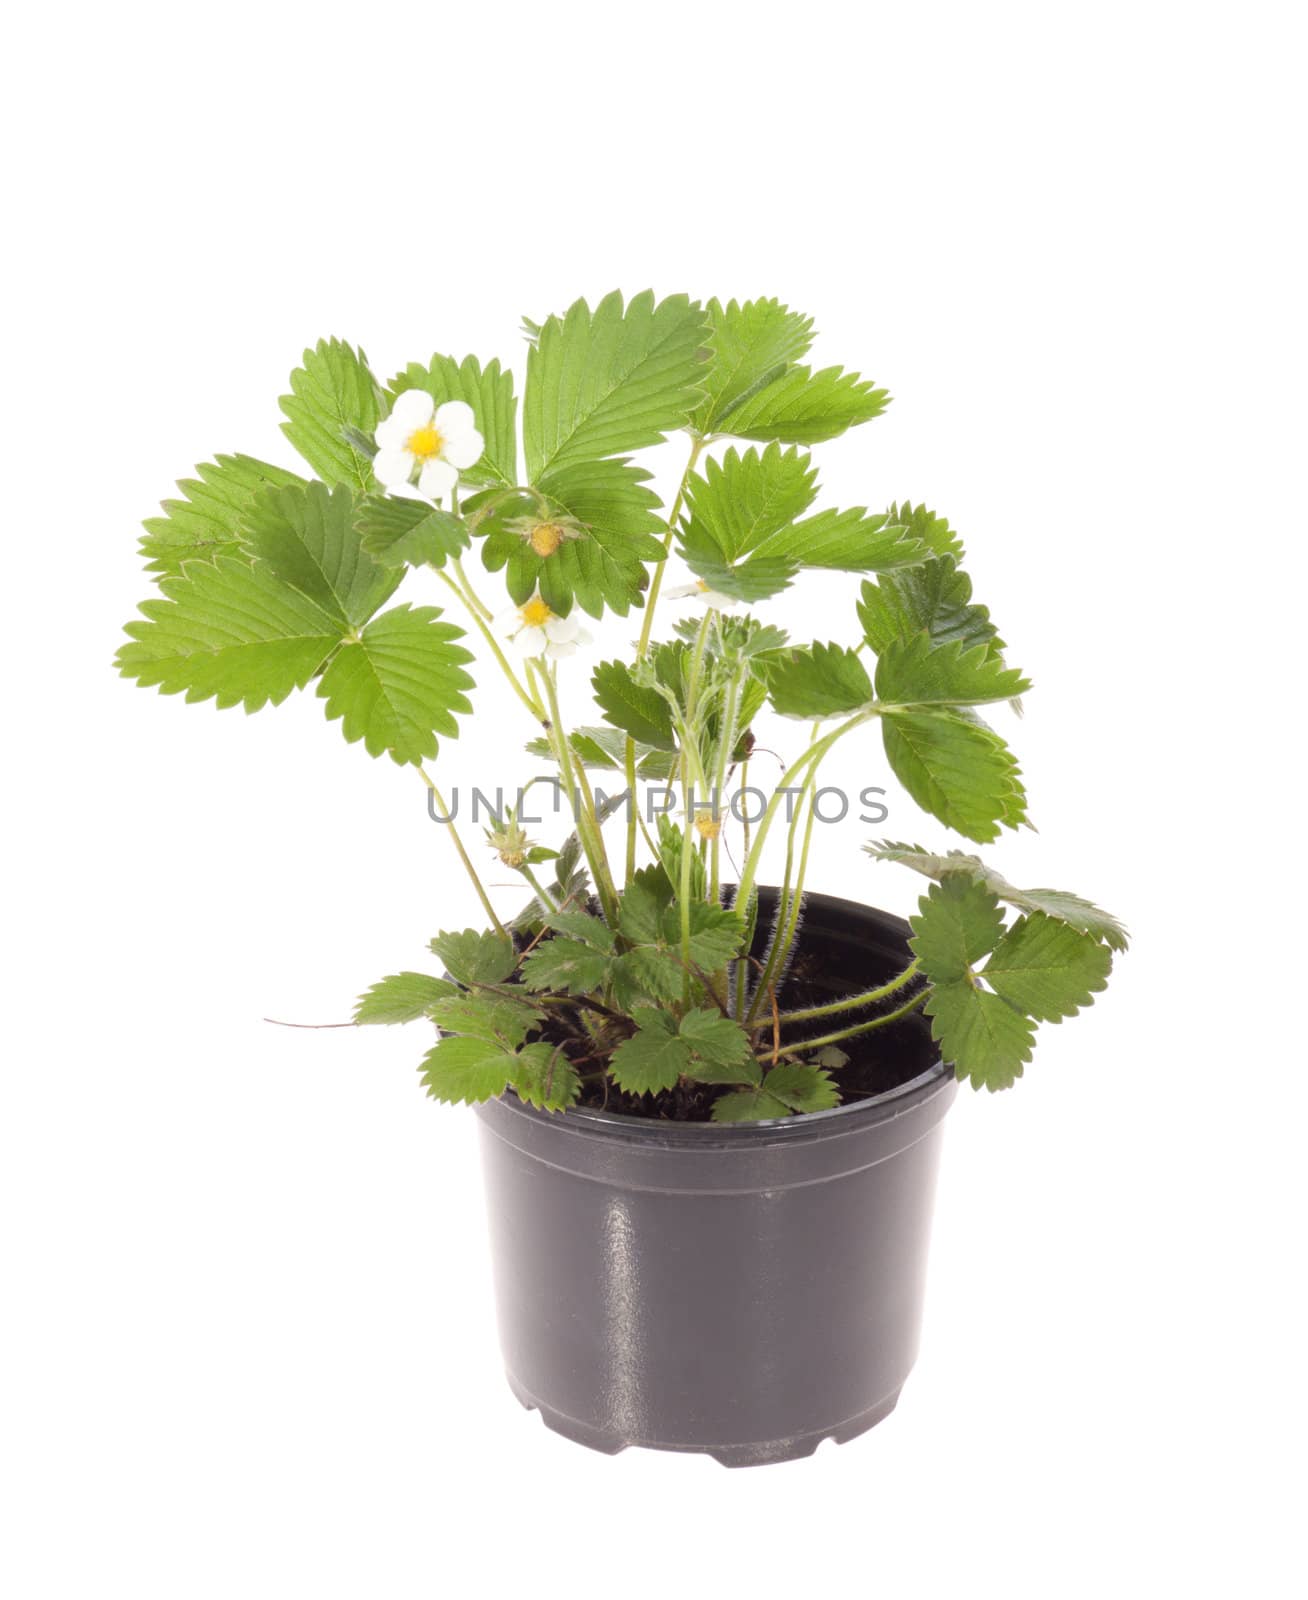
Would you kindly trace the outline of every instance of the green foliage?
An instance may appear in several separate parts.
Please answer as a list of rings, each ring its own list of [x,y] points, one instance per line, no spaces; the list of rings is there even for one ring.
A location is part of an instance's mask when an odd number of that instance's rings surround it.
[[[216,455],[214,462],[196,467],[197,478],[178,482],[184,498],[163,501],[163,515],[145,520],[140,548],[151,572],[180,577],[183,561],[240,554],[243,543],[242,521],[259,491],[272,487],[304,484],[300,476],[247,455]]]
[[[433,1016],[433,1009],[437,1003],[455,996],[458,992],[454,985],[426,974],[406,971],[382,979],[359,997],[355,1007],[354,1020],[356,1024],[398,1024]]]
[[[339,621],[316,603],[280,582],[268,569],[238,557],[219,556],[210,562],[188,562],[183,576],[160,581],[163,598],[144,601],[140,608],[145,620],[129,622],[125,628],[132,641],[121,648],[116,661],[122,675],[170,694],[183,692],[189,703],[213,698],[224,709],[241,703],[248,713],[282,701],[294,690],[307,684],[341,640]]]
[[[984,843],[997,838],[1001,826],[1017,827],[1025,818],[1025,794],[1015,758],[1001,736],[967,713],[947,710],[915,712],[891,711],[882,716],[884,748],[893,772],[915,801],[925,810],[963,835]]]
[[[347,440],[350,431],[371,438],[383,413],[383,396],[362,352],[336,339],[319,341],[315,348],[304,351],[303,364],[290,375],[291,394],[281,398],[280,406],[287,419],[282,426],[287,438],[323,481],[329,485],[342,484],[365,493],[374,483],[370,459]]]
[[[467,993],[456,990],[452,994],[437,1001],[430,1010],[432,1018],[443,1033],[471,1037],[499,1045],[508,1050],[515,1050],[524,1042],[527,1033],[544,1021],[544,1013],[525,1000],[483,993]]]
[[[783,376],[788,369],[807,352],[812,340],[812,320],[788,309],[775,299],[760,299],[741,304],[733,300],[724,304],[714,297],[705,307],[709,325],[710,364],[702,379],[704,395],[690,417],[691,425],[703,435],[723,431],[728,418],[754,395]]]
[[[458,557],[470,542],[467,524],[461,517],[421,500],[392,496],[369,495],[359,503],[355,518],[362,548],[377,563],[384,567],[396,567],[428,565],[440,569],[448,559]]]
[[[1030,1060],[1034,1047],[1035,1024],[996,994],[965,979],[932,986],[924,1007],[932,1021],[932,1034],[940,1045],[945,1060],[951,1062],[959,1079],[992,1091],[1009,1087],[1022,1075],[1024,1063]]]
[[[670,707],[659,690],[638,682],[631,668],[618,660],[597,666],[592,678],[595,699],[606,720],[614,727],[652,749],[671,751],[677,749]]]
[[[702,307],[679,294],[656,303],[652,292],[637,294],[625,308],[620,293],[608,294],[593,311],[579,299],[562,318],[553,315],[544,322],[529,352],[523,410],[524,443],[529,477],[536,484],[546,472],[660,443],[665,434],[684,425],[701,397],[698,379],[703,375],[706,328]]]
[[[516,966],[516,954],[511,940],[493,932],[468,929],[460,932],[442,932],[431,940],[430,948],[440,958],[449,974],[457,983],[470,987],[504,984]]]
[[[776,713],[791,718],[814,720],[857,711],[871,704],[874,698],[873,684],[858,654],[841,646],[816,643],[810,647],[792,649],[770,657],[762,669],[770,701]]]
[[[923,634],[933,646],[957,643],[963,647],[988,646],[997,652],[1004,648],[986,607],[972,602],[972,580],[949,559],[937,557],[912,568],[886,573],[875,583],[864,582],[858,614],[867,643],[877,655],[896,643],[906,643]]]
[[[402,573],[378,565],[362,547],[354,519],[354,499],[344,486],[330,491],[321,482],[266,490],[253,498],[244,522],[245,541],[251,553],[282,581],[319,605],[334,618],[343,633],[362,625],[396,589]]]
[[[1029,681],[1014,669],[1006,668],[1002,659],[985,642],[968,647],[958,641],[935,645],[924,632],[906,641],[893,641],[880,653],[874,678],[878,700],[894,704],[929,706],[967,706],[1014,699],[1031,688]]]
[[[543,941],[522,963],[522,980],[527,988],[536,991],[554,991],[583,995],[600,987],[606,979],[609,968],[609,955],[579,941],[557,936]]]
[[[468,483],[501,487],[517,484],[516,414],[517,410],[512,371],[502,369],[498,359],[491,360],[484,368],[477,358],[469,356],[461,362],[437,353],[426,367],[414,362],[392,380],[389,388],[392,399],[408,389],[422,389],[431,395],[437,406],[451,400],[460,400],[471,406],[484,443],[483,453],[475,465],[460,474]]]
[[[1024,911],[1039,912],[1063,922],[1079,932],[1090,934],[1116,952],[1126,951],[1128,943],[1128,933],[1119,920],[1088,901],[1066,891],[1050,889],[1019,889],[975,855],[957,851],[935,853],[915,845],[885,841],[866,846],[867,853],[876,859],[900,863],[939,882],[947,875],[963,875],[983,885],[1000,900]]]
[[[961,875],[950,874],[921,899],[918,915],[913,921],[914,936],[910,945],[932,982],[942,983],[969,977],[973,965],[995,948],[1003,933],[1003,920],[997,898],[984,886]]]
[[[517,1054],[496,1041],[475,1037],[454,1036],[441,1039],[424,1057],[421,1076],[430,1098],[447,1103],[479,1103],[502,1095],[512,1081],[518,1066]]]
[[[512,1082],[515,1092],[528,1104],[550,1111],[560,1111],[575,1103],[580,1094],[581,1082],[578,1072],[567,1059],[561,1048],[539,1042],[527,1046],[517,1053]]]
[[[690,1011],[679,1021],[666,1011],[641,1006],[632,1010],[637,1032],[614,1049],[610,1070],[617,1085],[630,1094],[656,1093],[673,1088],[683,1077],[710,1083],[756,1083],[758,1072],[747,1038],[738,1024],[702,1007]]]
[[[318,692],[326,701],[326,716],[341,719],[345,738],[351,742],[362,740],[370,755],[389,754],[397,764],[418,763],[437,755],[437,733],[457,737],[454,713],[468,714],[472,707],[462,691],[474,685],[462,664],[474,658],[455,641],[463,637],[463,630],[438,620],[442,612],[436,607],[411,608],[406,602],[380,615],[343,646],[324,673]]]
[[[1019,918],[994,951],[984,971],[986,981],[1000,997],[1038,1021],[1059,1022],[1092,1002],[1093,994],[1105,989],[1112,962],[1112,951],[1088,933],[1080,933],[1058,919],[1038,912]]]
[[[836,437],[850,428],[881,415],[889,401],[888,392],[834,365],[816,372],[803,365],[792,367],[745,400],[728,415],[719,430],[744,439],[809,445]]]
[[[714,1102],[711,1115],[714,1123],[753,1122],[784,1118],[794,1113],[812,1112],[829,1109],[840,1103],[840,1093],[829,1072],[815,1064],[783,1062],[768,1071],[757,1086],[721,1096]]]

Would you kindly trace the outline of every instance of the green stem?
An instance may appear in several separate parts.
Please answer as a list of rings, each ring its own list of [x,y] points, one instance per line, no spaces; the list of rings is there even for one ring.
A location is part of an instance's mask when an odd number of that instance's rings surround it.
[[[420,764],[418,770],[446,821],[441,825],[447,829],[459,857],[475,889],[483,908],[497,932],[507,937],[506,931],[496,914],[480,879],[455,826],[448,806],[438,788]]]
[[[456,581],[443,571],[437,570],[437,576],[460,600],[481,633],[507,680],[522,703],[537,722],[545,722],[545,712],[539,701],[529,694],[518,678],[481,613],[480,604],[474,595],[465,592]]]
[[[846,997],[831,1003],[781,1013],[780,1021],[783,1026],[822,1018],[860,1009],[888,998],[905,987],[916,978],[920,970],[920,962],[915,958],[904,970],[884,985]]]
[[[582,845],[606,919],[611,927],[617,927],[618,902],[608,866],[603,840],[594,811],[593,799],[582,769],[573,767],[570,742],[562,721],[554,681],[548,669],[533,662],[528,669],[533,681],[542,688],[549,707],[548,737],[569,795],[576,823],[578,838]],[[578,772],[584,791],[578,785]]]
[[[534,891],[542,906],[552,913],[558,912],[559,906],[543,887],[529,866],[524,863],[517,869],[526,880]]]
[[[908,1016],[920,1006],[930,991],[928,987],[896,1009],[880,1017],[791,1046],[785,1047],[780,1053],[786,1057],[800,1054],[885,1027]]]

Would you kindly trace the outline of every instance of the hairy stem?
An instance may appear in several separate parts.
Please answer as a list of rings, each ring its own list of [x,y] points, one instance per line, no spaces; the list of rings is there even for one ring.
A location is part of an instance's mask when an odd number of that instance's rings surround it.
[[[882,1028],[902,1019],[914,1012],[925,1000],[930,991],[928,987],[894,1010],[880,1017],[817,1037],[797,1045],[785,1047],[780,1054],[786,1056],[794,1056]]]
[[[864,1008],[888,998],[904,988],[916,978],[920,971],[920,962],[915,958],[904,970],[883,985],[845,997],[835,1002],[782,1013],[780,1018],[782,1025],[794,1024],[836,1015]]]

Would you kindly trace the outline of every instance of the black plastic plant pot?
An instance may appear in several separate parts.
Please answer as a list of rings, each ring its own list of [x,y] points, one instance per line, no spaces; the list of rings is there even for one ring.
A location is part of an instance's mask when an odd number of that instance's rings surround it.
[[[730,1467],[770,1463],[809,1455],[823,1438],[849,1441],[893,1410],[917,1353],[936,1174],[945,1115],[957,1086],[932,1045],[926,1024],[915,1018],[885,1031],[897,1085],[834,1110],[755,1124],[677,1123],[580,1108],[550,1116],[508,1096],[479,1107],[501,1340],[510,1385],[518,1399],[562,1435],[610,1454],[630,1445],[709,1454]],[[798,955],[834,995],[883,982],[907,963],[907,923],[849,901],[808,894]],[[765,933],[776,891],[762,890],[760,928]]]

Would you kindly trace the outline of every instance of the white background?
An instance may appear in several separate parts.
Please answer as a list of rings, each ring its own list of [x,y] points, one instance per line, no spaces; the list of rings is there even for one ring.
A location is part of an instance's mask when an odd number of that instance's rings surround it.
[[[1290,5],[850,6],[90,6],[80,0],[11,22],[7,93],[6,571],[6,1036],[0,1151],[0,1588],[13,1597],[411,1597],[469,1593],[1282,1596],[1303,1595],[1303,1170],[1301,693],[1303,371],[1302,98]],[[110,672],[121,624],[144,593],[133,538],[175,479],[222,449],[292,462],[276,403],[304,345],[333,332],[363,344],[382,375],[438,350],[522,360],[518,317],[645,285],[703,296],[778,295],[818,319],[817,358],[859,368],[895,394],[888,416],[818,452],[831,504],[928,499],[964,533],[977,587],[1036,686],[1014,737],[1039,828],[990,852],[1013,879],[1070,886],[1119,911],[1137,939],[1094,1011],[1046,1037],[1013,1094],[960,1097],[948,1129],[923,1354],[897,1414],[862,1440],[780,1469],[729,1474],[704,1458],[594,1455],[556,1438],[510,1399],[497,1365],[472,1118],[421,1097],[415,1030],[292,1032],[260,1020],[339,1021],[366,982],[421,959],[431,933],[477,919],[413,775],[345,745],[311,696],[250,718],[140,692]],[[945,839],[892,789],[887,826],[819,828],[812,885],[908,910],[921,884],[858,853],[867,833]],[[520,714],[492,684],[442,773],[514,781]],[[850,580],[829,579],[786,602],[795,637],[851,637]],[[891,782],[873,742],[835,764],[832,781]],[[585,665],[569,674],[569,705],[583,711]]]

